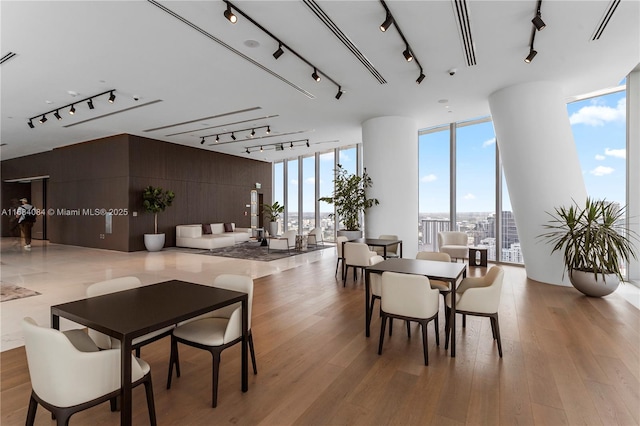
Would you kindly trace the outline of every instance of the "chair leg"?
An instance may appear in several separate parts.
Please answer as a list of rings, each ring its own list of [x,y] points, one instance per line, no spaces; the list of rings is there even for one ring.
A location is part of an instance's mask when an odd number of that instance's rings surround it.
[[[118,411],[118,397],[115,397],[110,399],[110,408],[111,412],[115,412]]]
[[[374,309],[374,306],[376,298],[374,295],[371,295],[370,302],[370,312],[368,313],[368,317],[367,322],[368,320],[368,325],[370,326],[372,318],[372,314]]]
[[[382,354],[382,350],[385,332],[386,324],[387,320],[387,316],[383,314],[381,322],[381,329],[379,343],[378,354],[380,355]]]
[[[407,333],[409,340],[411,337],[410,323],[409,321],[405,321],[406,325]]]
[[[445,305],[445,349],[448,349],[450,334],[450,311],[452,310]]]
[[[150,421],[150,426],[156,426],[157,424],[155,407],[153,389],[151,374],[150,371],[147,375],[147,380],[144,381],[145,390],[148,408]]]
[[[392,336],[393,320],[395,320],[391,317],[389,317],[389,336]]]
[[[466,314],[462,314],[462,327],[465,328],[466,328]]]
[[[32,426],[34,425],[35,417],[38,405],[38,403],[35,399],[32,392],[30,399],[29,404],[26,422],[26,426]]]
[[[339,264],[340,266],[340,258],[338,258],[336,264],[336,270],[334,275],[337,275]]]
[[[421,322],[421,326],[423,341],[423,349],[425,366],[428,366],[428,350],[427,329],[427,322]]]
[[[439,322],[437,314],[434,319],[434,325],[435,337],[437,346],[439,346]]]
[[[142,357],[141,356],[141,351],[140,347],[139,347],[135,349],[135,356],[138,358]]]
[[[175,337],[172,334],[171,338],[171,342],[170,359],[169,364],[168,375],[166,389],[170,389],[172,380],[173,368],[175,363],[177,377],[180,377],[179,360],[177,341]]]
[[[343,265],[343,277],[342,275],[343,283],[343,287],[346,287],[346,278],[348,274],[349,265],[344,265],[344,262]]]
[[[495,321],[493,317],[491,315],[490,320],[491,328],[492,332],[492,336],[495,341],[497,339],[495,327]]]
[[[495,323],[495,331],[497,336],[497,340],[499,355],[502,358],[503,355],[501,341],[499,326],[498,315],[498,313],[495,313],[495,317],[491,318],[494,319]]]
[[[217,407],[218,380],[219,376],[220,358],[220,352],[216,351],[212,351],[213,360],[212,367],[212,406],[213,408]]]
[[[254,347],[252,334],[250,329],[248,336],[248,340],[251,356],[254,375],[257,375],[257,368]]]

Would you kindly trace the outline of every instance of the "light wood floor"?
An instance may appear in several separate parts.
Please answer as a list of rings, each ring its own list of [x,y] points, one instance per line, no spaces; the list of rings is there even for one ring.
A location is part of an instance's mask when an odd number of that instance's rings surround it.
[[[168,338],[143,348],[142,357],[152,366],[158,425],[201,425],[224,424],[251,425],[355,425],[456,425],[461,424],[512,425],[640,425],[640,311],[616,294],[600,299],[586,298],[572,288],[545,285],[527,280],[523,268],[507,266],[499,316],[505,357],[500,359],[492,339],[489,318],[468,317],[466,330],[458,323],[457,357],[452,359],[442,347],[436,347],[432,325],[429,329],[429,367],[423,365],[420,335],[415,326],[410,341],[398,322],[393,337],[385,339],[383,356],[376,355],[380,320],[374,315],[371,338],[364,338],[364,284],[349,280],[346,288],[334,277],[335,257],[328,258],[255,280],[253,331],[257,354],[258,376],[250,375],[249,391],[243,394],[240,389],[239,346],[223,351],[218,407],[211,409],[211,358],[207,352],[180,346],[182,377],[173,381],[172,390],[165,390],[169,348]],[[1,425],[6,426],[24,424],[30,387],[23,347],[1,353]],[[73,416],[70,425],[119,425],[119,413],[112,413],[107,403]],[[142,386],[134,391],[134,425],[149,424]],[[53,425],[48,412],[39,407],[36,425]]]

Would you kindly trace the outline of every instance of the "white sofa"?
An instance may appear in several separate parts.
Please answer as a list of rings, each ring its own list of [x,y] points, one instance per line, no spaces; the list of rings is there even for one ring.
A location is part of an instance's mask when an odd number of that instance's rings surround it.
[[[230,246],[239,243],[249,241],[251,234],[250,228],[236,228],[235,223],[231,223],[233,232],[224,232],[224,223],[214,223],[210,225],[212,234],[203,234],[203,226],[199,224],[180,225],[176,226],[176,247],[182,247],[204,249],[212,250],[212,249]]]

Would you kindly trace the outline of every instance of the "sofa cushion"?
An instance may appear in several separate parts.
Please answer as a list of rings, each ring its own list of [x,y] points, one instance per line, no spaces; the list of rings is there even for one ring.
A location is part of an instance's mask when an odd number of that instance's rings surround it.
[[[212,234],[222,234],[225,232],[223,223],[212,223],[211,226]]]
[[[177,230],[177,237],[190,238],[196,238],[201,237],[202,233],[202,227],[197,225],[181,225],[176,228]]]
[[[232,232],[234,231],[232,223],[224,223],[224,231],[227,232]]]
[[[209,224],[202,224],[202,233],[203,235],[208,234],[212,234],[211,225]]]

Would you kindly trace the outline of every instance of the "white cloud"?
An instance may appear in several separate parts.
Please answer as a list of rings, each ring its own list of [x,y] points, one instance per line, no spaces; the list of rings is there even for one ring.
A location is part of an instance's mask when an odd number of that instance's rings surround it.
[[[606,122],[624,121],[626,112],[626,99],[624,98],[619,100],[617,106],[614,108],[608,106],[595,104],[587,106],[581,108],[570,116],[570,124],[584,124],[590,126],[603,126]]]
[[[468,193],[463,197],[466,200],[472,200],[476,199],[476,196],[474,194]]]
[[[603,166],[599,166],[589,172],[595,176],[604,176],[613,173],[615,169],[614,169],[610,167]]]
[[[496,140],[495,136],[494,138],[487,140],[483,142],[482,147],[485,148],[490,146],[495,145],[496,141]]]
[[[307,184],[309,184],[313,185],[315,183],[315,179],[314,177],[310,177],[305,180],[306,185]]]
[[[626,149],[612,149],[606,148],[605,151],[605,155],[624,159],[626,158]]]
[[[420,180],[421,182],[426,183],[432,182],[436,180],[437,180],[437,176],[434,174],[424,175]]]
[[[595,157],[596,160],[601,161],[607,158],[606,157],[606,156],[600,154],[596,154]]]

